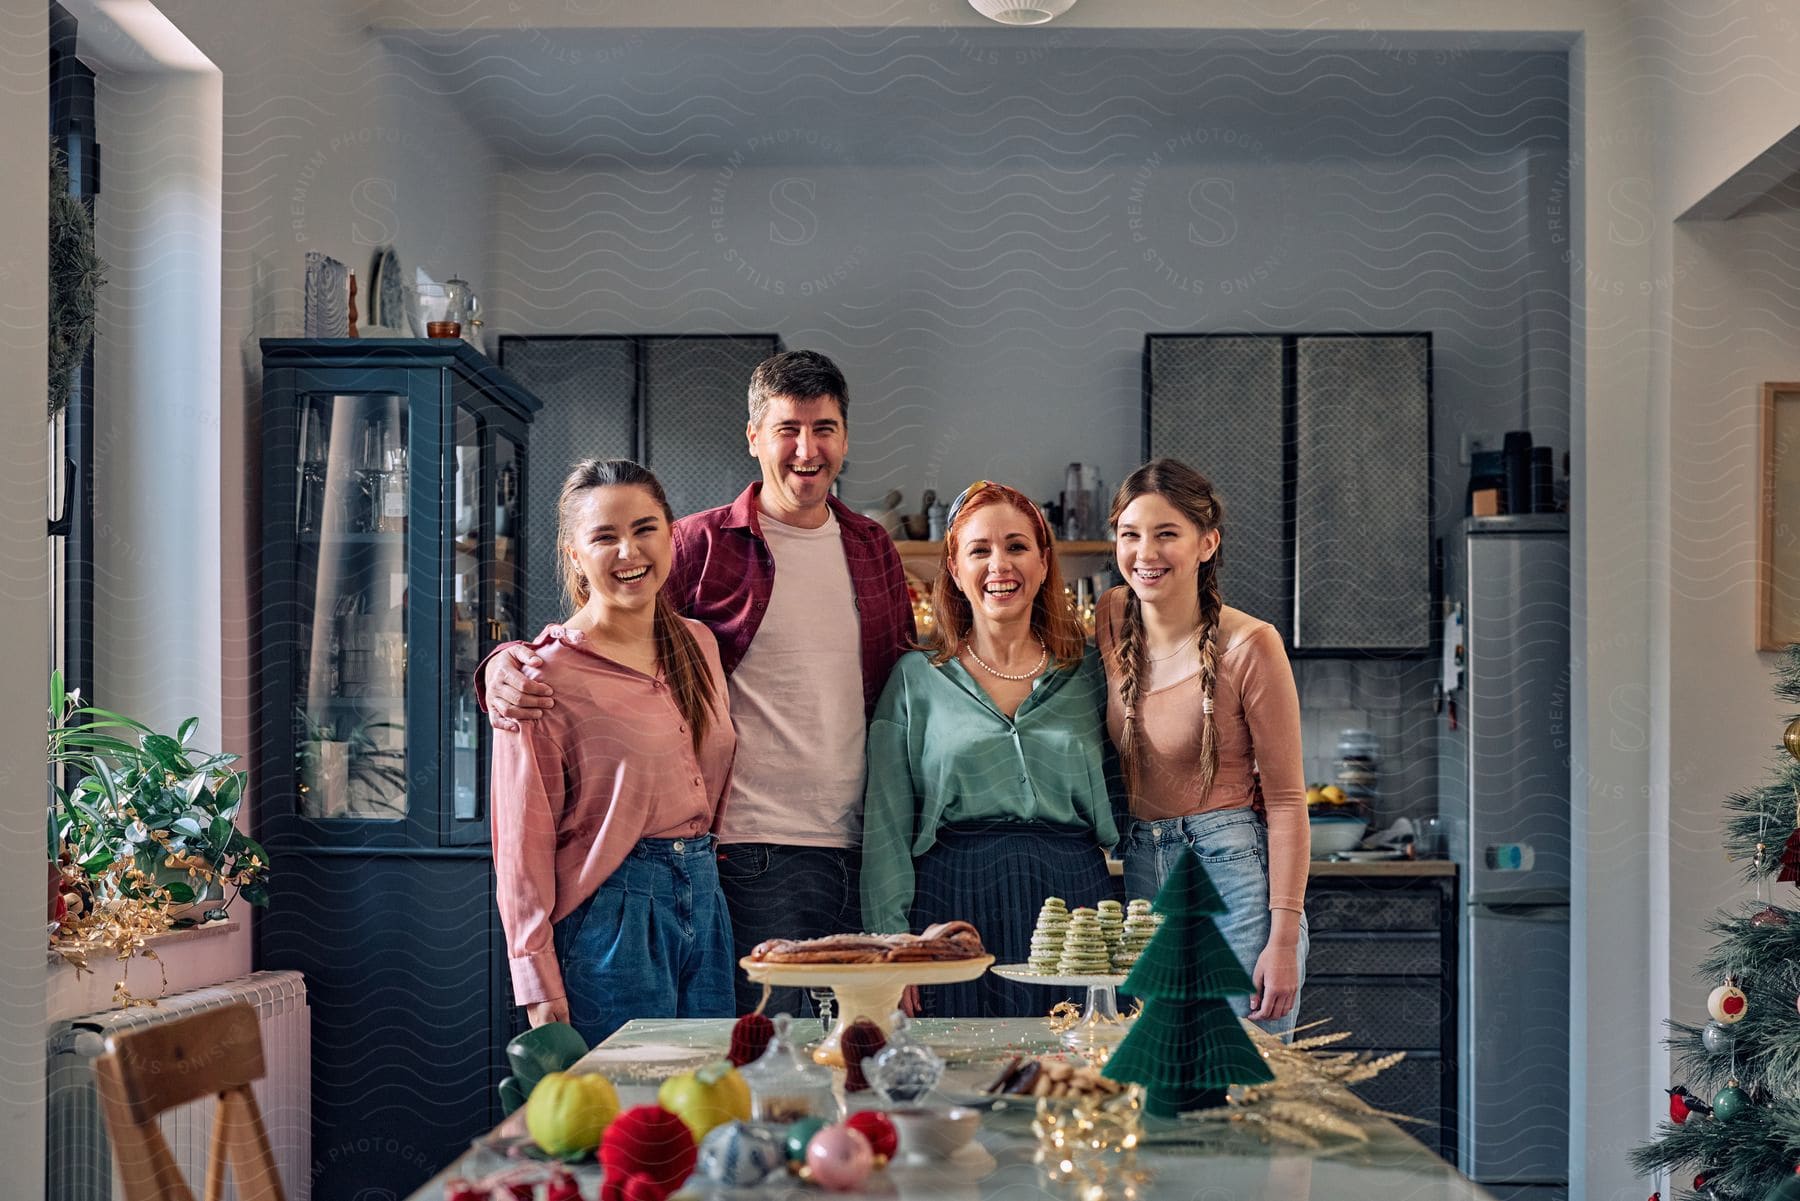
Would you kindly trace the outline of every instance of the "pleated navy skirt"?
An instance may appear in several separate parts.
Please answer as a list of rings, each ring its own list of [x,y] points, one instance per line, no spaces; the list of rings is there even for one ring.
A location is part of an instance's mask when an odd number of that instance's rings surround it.
[[[1091,831],[1073,831],[1022,823],[980,823],[941,827],[934,846],[915,863],[915,898],[910,917],[914,931],[938,921],[965,920],[975,925],[997,964],[1020,964],[1028,960],[1030,940],[1042,902],[1049,895],[1063,898],[1071,909],[1120,896]],[[1060,1000],[1083,1001],[1086,991],[1013,983],[989,973],[972,982],[921,988],[922,1014],[935,1017],[1043,1017]]]

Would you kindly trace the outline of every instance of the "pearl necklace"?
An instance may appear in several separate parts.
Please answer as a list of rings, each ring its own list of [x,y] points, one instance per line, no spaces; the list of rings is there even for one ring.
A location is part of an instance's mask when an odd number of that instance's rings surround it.
[[[973,649],[972,644],[965,640],[963,647],[973,661],[988,673],[998,678],[1010,681],[1021,681],[1033,678],[1043,670],[1048,660],[1047,646],[1039,639],[1038,643],[1041,651],[1040,659],[1034,668],[1023,674],[1010,674],[998,670],[981,659]]]

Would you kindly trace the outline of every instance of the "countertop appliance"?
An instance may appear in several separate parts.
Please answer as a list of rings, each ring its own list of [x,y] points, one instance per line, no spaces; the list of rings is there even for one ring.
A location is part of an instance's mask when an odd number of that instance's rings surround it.
[[[1461,684],[1448,692],[1440,729],[1440,807],[1450,855],[1461,867],[1461,952],[1459,970],[1459,1167],[1503,1201],[1560,1201],[1568,1192],[1570,789],[1570,607],[1568,518],[1561,513],[1466,519],[1445,552],[1447,610],[1461,613]]]

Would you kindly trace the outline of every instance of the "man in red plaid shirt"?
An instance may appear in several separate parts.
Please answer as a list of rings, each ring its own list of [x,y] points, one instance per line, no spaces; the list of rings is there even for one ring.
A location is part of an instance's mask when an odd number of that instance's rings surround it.
[[[746,437],[763,475],[730,504],[685,517],[673,525],[674,562],[664,590],[678,611],[709,626],[718,638],[739,744],[720,837],[719,866],[739,958],[767,937],[815,937],[860,929],[859,867],[866,725],[892,667],[913,641],[914,629],[904,572],[890,537],[879,524],[853,512],[829,494],[847,454],[848,386],[835,364],[818,352],[792,350],[763,361],[751,376]],[[553,693],[532,676],[540,661],[521,643],[493,655],[485,677],[494,724],[537,719]],[[806,1002],[797,990],[778,990],[770,1011],[803,1012]],[[761,987],[738,980],[739,1008],[754,1009]]]

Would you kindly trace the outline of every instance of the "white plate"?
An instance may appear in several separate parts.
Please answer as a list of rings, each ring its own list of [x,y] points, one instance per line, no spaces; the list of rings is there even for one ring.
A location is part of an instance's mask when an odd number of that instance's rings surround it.
[[[993,973],[1010,981],[1056,987],[1086,987],[1119,986],[1127,979],[1127,974],[1063,975],[1037,973],[1027,964],[998,965],[991,969]]]
[[[1350,850],[1331,853],[1321,858],[1327,861],[1366,862],[1397,861],[1404,857],[1398,852],[1383,850]]]

